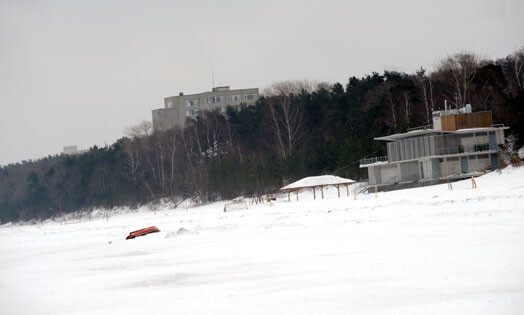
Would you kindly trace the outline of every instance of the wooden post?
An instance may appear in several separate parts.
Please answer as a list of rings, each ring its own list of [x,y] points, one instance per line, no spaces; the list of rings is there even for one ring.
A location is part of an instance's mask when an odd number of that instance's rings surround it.
[[[378,198],[377,193],[377,186],[375,186],[375,198]]]
[[[288,190],[288,200],[290,203],[290,190]]]
[[[340,186],[339,188],[340,185],[337,184],[336,186],[338,193],[338,198],[340,198],[340,188],[339,190]]]
[[[321,187],[320,185],[321,191],[322,199],[324,199],[323,188],[322,184]]]
[[[343,184],[346,186],[347,192],[347,196],[349,196],[349,184]]]
[[[313,186],[314,200],[316,200],[316,195],[315,190],[316,192],[316,188],[317,187]]]
[[[298,202],[299,201],[298,192],[299,194],[299,189],[297,189],[295,190],[296,194],[296,198]]]

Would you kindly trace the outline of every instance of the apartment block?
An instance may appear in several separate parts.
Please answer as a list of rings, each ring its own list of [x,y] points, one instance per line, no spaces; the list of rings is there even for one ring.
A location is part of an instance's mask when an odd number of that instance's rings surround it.
[[[154,130],[160,130],[164,131],[176,127],[184,127],[186,119],[196,119],[200,111],[215,111],[225,113],[227,105],[237,109],[242,105],[250,106],[255,104],[259,97],[259,92],[258,88],[241,89],[231,90],[229,86],[213,87],[212,91],[195,94],[185,95],[181,93],[177,96],[166,97],[164,100],[165,108],[157,109],[152,111],[153,125]]]

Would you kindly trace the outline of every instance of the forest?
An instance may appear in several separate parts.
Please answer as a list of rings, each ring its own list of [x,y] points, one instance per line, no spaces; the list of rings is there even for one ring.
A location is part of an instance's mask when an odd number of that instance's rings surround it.
[[[357,78],[352,75],[344,85],[302,81],[275,82],[266,88],[255,106],[243,106],[238,109],[228,107],[226,113],[200,112],[196,120],[189,119],[184,128],[160,132],[153,130],[150,122],[143,122],[127,129],[123,138],[105,147],[92,146],[87,153],[76,155],[56,155],[0,167],[0,223],[55,217],[69,213],[101,207],[109,209],[123,206],[134,207],[163,200],[173,201],[174,205],[187,198],[202,203],[244,196],[258,196],[274,192],[288,183],[306,176],[332,174],[362,181],[366,181],[367,173],[359,168],[359,160],[368,157],[386,155],[385,144],[372,139],[381,136],[406,131],[410,128],[431,124],[431,110],[444,109],[444,102],[456,109],[471,103],[474,111],[492,111],[493,121],[511,127],[505,133],[514,149],[524,145],[524,47],[503,58],[488,60],[472,53],[464,52],[449,56],[439,62],[431,73],[422,68],[413,73],[386,71]]]

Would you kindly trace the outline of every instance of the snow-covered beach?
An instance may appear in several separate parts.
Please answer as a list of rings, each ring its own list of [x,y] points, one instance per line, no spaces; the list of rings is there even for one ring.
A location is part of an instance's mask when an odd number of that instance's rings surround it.
[[[0,314],[136,314],[141,312],[167,314],[521,314],[524,308],[524,168],[507,168],[476,178],[478,189],[472,189],[471,180],[454,183],[452,191],[443,185],[374,194],[360,194],[355,201],[353,194],[339,198],[334,187],[326,191],[326,199],[314,199],[311,192],[302,192],[299,201],[280,198],[276,202],[250,205],[247,211],[223,212],[225,201],[193,208],[161,208],[155,212],[145,209],[128,213],[116,213],[107,219],[101,216],[88,220],[49,221],[31,225],[0,225]],[[161,232],[125,241],[128,232],[152,225],[157,226]]]

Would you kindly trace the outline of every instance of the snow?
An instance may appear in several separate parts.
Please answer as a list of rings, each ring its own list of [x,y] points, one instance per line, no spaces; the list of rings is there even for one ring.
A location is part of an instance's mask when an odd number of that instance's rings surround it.
[[[307,177],[290,184],[280,189],[282,190],[302,188],[319,186],[322,185],[327,185],[350,184],[356,182],[353,180],[340,177],[331,175],[323,175],[320,176]]]
[[[30,225],[4,225],[0,227],[0,314],[137,314],[143,312],[151,314],[505,314],[522,314],[524,305],[524,168],[508,168],[500,172],[493,172],[476,179],[478,189],[471,189],[471,180],[453,183],[453,191],[442,185],[383,193],[354,195],[339,197],[335,188],[325,190],[326,199],[314,199],[311,191],[303,191],[299,202],[282,197],[276,202],[251,205],[249,210],[223,213],[224,202],[193,208],[160,209],[155,212],[144,210],[128,213],[115,213],[108,219],[101,215],[90,220],[71,220]],[[125,241],[128,232],[152,225],[158,226],[161,232]]]
[[[367,164],[360,164],[359,168],[365,168],[370,166],[374,166],[385,165],[389,164],[389,161],[380,161],[376,162]]]

